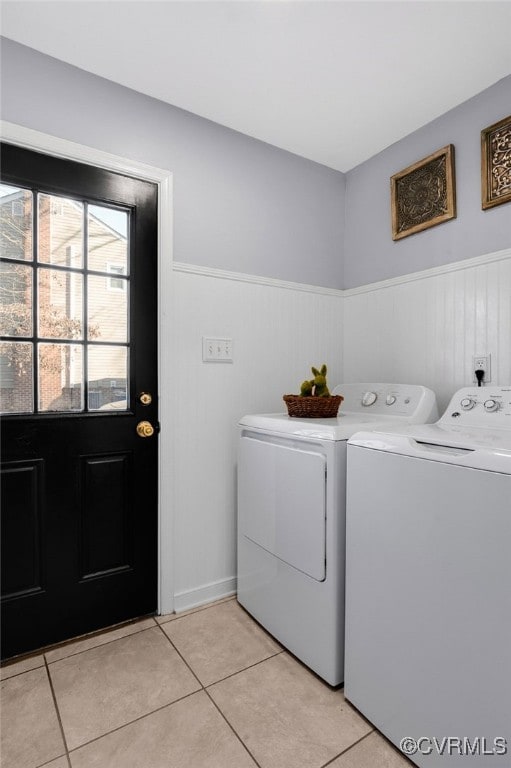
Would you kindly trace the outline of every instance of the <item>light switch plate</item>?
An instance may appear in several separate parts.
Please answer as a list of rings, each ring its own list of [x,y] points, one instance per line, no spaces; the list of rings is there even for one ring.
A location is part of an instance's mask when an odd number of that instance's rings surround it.
[[[232,350],[233,346],[233,342],[232,338],[202,337],[202,358],[203,362],[211,362],[232,363],[233,359]]]

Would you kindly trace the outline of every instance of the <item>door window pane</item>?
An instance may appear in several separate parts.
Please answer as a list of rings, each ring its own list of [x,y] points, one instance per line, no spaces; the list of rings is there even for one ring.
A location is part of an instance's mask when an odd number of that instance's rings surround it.
[[[83,204],[70,199],[51,195],[40,194],[38,200],[38,261],[63,266],[79,268],[83,266]]]
[[[127,368],[127,348],[119,346],[100,346],[88,345],[88,362],[89,410],[123,410],[128,407]]]
[[[33,412],[33,345],[29,342],[18,342],[2,341],[0,345],[0,411],[4,413],[28,413]]]
[[[88,280],[88,334],[90,340],[98,340],[110,342],[127,342],[127,297],[127,278],[89,275]],[[111,282],[116,281],[113,287]]]
[[[83,349],[82,345],[41,343],[38,346],[38,370],[39,378],[38,407],[40,411],[48,412],[61,411],[83,411]]]
[[[21,260],[32,260],[33,256],[32,249],[32,195],[31,191],[9,186],[4,184],[0,184],[0,257]]]
[[[98,206],[89,205],[88,212],[88,268],[93,271],[110,272],[112,267],[116,267],[120,270],[120,274],[128,275],[128,212]]]
[[[0,334],[4,336],[32,336],[32,280],[33,272],[31,267],[8,262],[0,262]]]
[[[0,407],[7,413],[109,411],[127,410],[129,403],[129,306],[130,288],[129,265],[129,236],[130,212],[74,200],[67,197],[13,187],[0,184],[0,270],[0,334],[3,338],[0,355]],[[37,251],[34,257],[32,232],[34,217],[37,225]],[[87,234],[87,259],[84,249]],[[87,403],[85,398],[87,377]]]
[[[83,314],[83,274],[68,271],[39,268],[38,273],[38,318],[39,336],[44,338],[79,339],[83,338],[82,318]]]

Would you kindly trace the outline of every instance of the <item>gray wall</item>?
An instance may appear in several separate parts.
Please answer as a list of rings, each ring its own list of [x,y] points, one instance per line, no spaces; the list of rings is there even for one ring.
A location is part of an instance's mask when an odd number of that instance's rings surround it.
[[[169,105],[85,72],[4,38],[1,49],[1,71],[2,118],[17,124],[170,170],[174,175],[174,259],[181,262],[341,289],[344,233],[345,178],[343,174],[268,145]]]
[[[349,288],[511,247],[511,203],[505,204],[485,211],[481,209],[480,158],[480,133],[482,129],[511,114],[511,75],[355,168],[347,174],[346,204],[344,288]],[[391,238],[390,180],[392,175],[451,142],[455,147],[457,206],[457,218],[395,242]]]
[[[174,173],[174,260],[181,262],[336,288],[348,288],[511,247],[511,203],[482,212],[480,196],[480,130],[511,113],[511,75],[344,175],[78,69],[3,38],[1,50],[2,119],[170,170]],[[454,144],[456,158],[457,218],[397,242],[391,240],[389,179],[393,174],[449,143]]]

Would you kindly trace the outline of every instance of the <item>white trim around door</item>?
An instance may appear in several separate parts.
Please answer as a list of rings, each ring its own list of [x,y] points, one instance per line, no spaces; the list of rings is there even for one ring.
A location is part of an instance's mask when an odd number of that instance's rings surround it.
[[[172,394],[170,390],[172,351],[169,341],[172,337],[170,325],[171,320],[166,297],[171,296],[172,266],[173,261],[172,244],[173,220],[172,175],[170,171],[118,156],[5,121],[0,121],[0,133],[2,141],[36,151],[106,169],[155,183],[158,187],[158,263],[159,285],[159,366],[160,420],[162,427],[160,438],[159,506],[158,603],[158,613],[163,614],[174,612],[173,556],[173,524],[172,491],[169,472],[161,470],[172,466],[172,447],[170,426]],[[162,339],[167,340],[163,346]]]

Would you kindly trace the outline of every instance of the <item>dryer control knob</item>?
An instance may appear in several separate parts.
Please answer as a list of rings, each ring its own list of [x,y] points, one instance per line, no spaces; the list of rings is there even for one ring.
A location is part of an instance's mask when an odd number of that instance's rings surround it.
[[[472,398],[465,398],[461,400],[460,404],[462,409],[465,410],[470,410],[474,407],[476,403],[475,402]]]
[[[389,394],[386,398],[386,403],[388,406],[393,405],[396,401],[396,396],[394,395]]]
[[[361,402],[363,406],[370,406],[375,403],[377,399],[377,395],[375,392],[369,391],[363,394]]]
[[[494,412],[498,410],[499,408],[499,404],[496,400],[490,399],[484,402],[484,407],[487,412]]]

